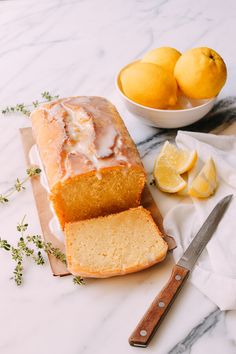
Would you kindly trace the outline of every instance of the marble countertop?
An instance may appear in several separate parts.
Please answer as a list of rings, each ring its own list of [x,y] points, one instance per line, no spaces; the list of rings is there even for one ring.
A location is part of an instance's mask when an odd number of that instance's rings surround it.
[[[151,169],[151,162],[161,142],[166,136],[173,136],[176,131],[166,132],[143,125],[123,106],[115,90],[114,77],[121,66],[140,57],[149,49],[163,45],[172,46],[182,51],[190,47],[206,45],[215,49],[223,56],[227,64],[229,74],[227,83],[221,94],[222,103],[212,125],[196,126],[198,131],[210,131],[227,118],[227,122],[234,119],[229,112],[235,109],[236,58],[235,54],[236,4],[234,0],[223,2],[219,0],[163,0],[90,0],[82,1],[72,0],[12,1],[0,1],[0,107],[21,102],[29,103],[40,97],[40,93],[46,90],[61,96],[78,95],[99,95],[107,97],[116,105],[140,151],[148,173]],[[0,354],[111,354],[135,354],[141,352],[164,354],[171,353],[201,354],[216,353],[236,354],[236,311],[222,312],[188,282],[149,347],[144,349],[130,347],[127,339],[149,304],[168,279],[173,261],[171,254],[159,265],[148,270],[127,276],[101,280],[87,280],[83,287],[73,285],[71,277],[53,277],[48,263],[40,268],[29,263],[25,264],[24,284],[18,288],[10,278],[13,265],[8,254],[0,250]],[[25,173],[25,163],[18,128],[30,126],[29,120],[19,115],[8,117],[0,116],[0,167],[0,194],[15,183],[16,176],[22,178]],[[26,190],[16,195],[8,205],[0,205],[0,236],[14,243],[16,239],[16,225],[26,214],[30,233],[41,233],[39,222],[30,184],[28,182]],[[165,214],[165,205],[159,205],[161,211]]]

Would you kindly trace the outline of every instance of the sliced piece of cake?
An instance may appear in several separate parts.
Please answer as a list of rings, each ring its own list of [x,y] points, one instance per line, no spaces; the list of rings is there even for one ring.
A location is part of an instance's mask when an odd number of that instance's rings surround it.
[[[165,258],[168,247],[162,236],[149,211],[140,206],[116,214],[65,224],[66,246],[66,250],[68,269],[72,274],[87,277],[101,278],[127,274],[127,273],[136,272],[149,267],[161,261]]]

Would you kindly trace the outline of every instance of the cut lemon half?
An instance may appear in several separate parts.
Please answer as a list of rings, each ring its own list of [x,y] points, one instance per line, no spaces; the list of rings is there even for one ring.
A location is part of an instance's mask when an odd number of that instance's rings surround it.
[[[187,184],[184,180],[176,171],[169,162],[169,161],[164,154],[163,156],[159,156],[156,161],[154,166],[153,175],[157,186],[161,191],[171,193],[175,193],[185,188]]]
[[[166,156],[166,157],[171,165],[176,171],[179,175],[185,172],[190,170],[194,165],[197,159],[197,153],[194,149],[194,151],[182,150],[179,149],[175,146],[167,141],[166,141],[161,151],[159,156]]]
[[[217,187],[217,174],[215,164],[212,158],[210,158],[203,167],[202,169],[193,181],[189,190],[189,195],[199,198],[206,198],[213,194],[215,191]]]

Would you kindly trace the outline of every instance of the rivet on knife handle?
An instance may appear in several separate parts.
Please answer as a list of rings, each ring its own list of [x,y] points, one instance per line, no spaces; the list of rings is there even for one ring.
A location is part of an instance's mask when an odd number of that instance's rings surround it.
[[[176,296],[181,288],[189,273],[189,270],[176,264],[173,268],[171,276],[167,284],[156,297],[130,337],[129,340],[130,345],[138,347],[147,347],[152,337],[163,319],[167,313]]]

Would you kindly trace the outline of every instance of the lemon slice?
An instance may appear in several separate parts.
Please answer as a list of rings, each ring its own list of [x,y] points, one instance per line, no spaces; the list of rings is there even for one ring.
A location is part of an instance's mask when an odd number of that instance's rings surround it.
[[[158,157],[155,163],[153,174],[156,184],[161,191],[171,193],[175,193],[185,188],[187,184],[184,180],[176,171],[169,162],[165,155]]]
[[[188,174],[187,172],[181,175],[182,179],[183,178],[186,183],[186,185],[184,189],[180,190],[177,194],[180,196],[185,197],[189,195],[188,192]]]
[[[190,170],[194,165],[197,159],[197,152],[195,151],[181,150],[176,147],[172,144],[167,141],[166,141],[161,151],[160,156],[161,156],[165,155],[171,165],[176,171],[177,173],[181,174],[185,172]]]
[[[203,167],[202,169],[193,181],[191,186],[189,190],[189,195],[199,198],[206,198],[213,194],[215,191],[217,187],[217,174],[215,164],[212,158],[210,158]]]

